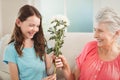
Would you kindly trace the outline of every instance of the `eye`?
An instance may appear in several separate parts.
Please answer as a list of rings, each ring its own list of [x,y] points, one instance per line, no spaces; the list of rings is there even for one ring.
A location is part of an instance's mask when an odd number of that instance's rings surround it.
[[[37,27],[39,28],[39,24]]]
[[[99,29],[99,30],[97,31],[102,32],[104,31]]]
[[[93,30],[94,31],[96,31],[95,27]]]
[[[30,27],[34,27],[34,25],[33,24],[29,24]]]

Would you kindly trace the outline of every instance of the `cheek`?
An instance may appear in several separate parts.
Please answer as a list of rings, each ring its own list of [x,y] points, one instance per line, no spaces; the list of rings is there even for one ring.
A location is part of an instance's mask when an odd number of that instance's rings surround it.
[[[21,31],[27,31],[29,28],[28,29],[27,25],[23,24],[22,23],[20,29],[21,27]]]
[[[106,35],[107,39],[111,40],[114,39],[114,35],[110,34],[108,34]]]
[[[37,31],[38,33],[39,29],[38,27],[36,31]]]
[[[105,35],[101,33],[99,33],[100,38],[105,38]]]
[[[39,28],[36,28],[35,31],[38,32],[39,30]]]
[[[113,40],[113,37],[109,35],[103,35],[103,39],[108,42],[105,43],[110,42]]]
[[[26,31],[30,31],[33,30],[33,27],[29,27],[29,26],[25,28]]]
[[[25,33],[25,28],[21,26],[20,28],[23,34],[24,31]]]

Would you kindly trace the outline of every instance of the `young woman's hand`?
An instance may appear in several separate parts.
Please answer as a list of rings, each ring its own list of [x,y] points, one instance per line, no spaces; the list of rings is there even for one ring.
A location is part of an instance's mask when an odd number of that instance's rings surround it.
[[[48,76],[43,79],[44,80],[56,80],[56,74],[55,74]]]

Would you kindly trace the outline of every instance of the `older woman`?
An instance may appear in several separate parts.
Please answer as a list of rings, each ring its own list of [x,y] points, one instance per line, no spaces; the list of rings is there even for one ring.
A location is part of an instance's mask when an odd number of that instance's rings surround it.
[[[94,28],[94,38],[96,38],[96,41],[94,41],[87,43],[81,53],[76,59],[76,65],[74,73],[72,73],[69,66],[67,62],[63,56],[60,56],[61,59],[56,59],[56,63],[57,67],[62,67],[67,80],[120,80],[120,47],[119,43],[120,31],[120,18],[112,9],[106,8],[107,9],[102,9],[99,13],[96,18],[96,24]]]

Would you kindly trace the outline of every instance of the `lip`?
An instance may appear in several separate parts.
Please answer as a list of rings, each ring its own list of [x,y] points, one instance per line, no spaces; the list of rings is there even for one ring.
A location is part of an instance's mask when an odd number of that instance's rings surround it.
[[[101,42],[103,40],[96,38],[97,41]]]
[[[97,40],[98,42],[102,42],[102,40]]]
[[[29,35],[32,36],[36,33],[34,32],[28,32]]]
[[[96,39],[98,43],[102,43],[104,41],[101,39]]]

